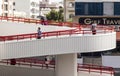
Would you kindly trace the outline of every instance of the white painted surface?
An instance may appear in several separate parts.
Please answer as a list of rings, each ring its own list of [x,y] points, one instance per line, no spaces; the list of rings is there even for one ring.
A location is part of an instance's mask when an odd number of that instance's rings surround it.
[[[79,35],[64,37],[50,38],[44,39],[32,40],[26,41],[10,42],[9,43],[5,42],[6,43],[2,42],[0,45],[0,58],[3,59],[12,58],[29,57],[35,56],[52,55],[60,54],[77,53],[94,52],[107,50],[112,49],[116,47],[116,33],[114,32],[112,33],[103,34],[89,35],[85,35],[83,36]]]
[[[7,22],[5,21],[3,22],[4,21],[0,22],[0,29],[1,33],[0,31],[0,36],[14,35],[25,34],[33,33],[37,33],[38,26],[39,27],[41,27],[41,31],[43,32],[54,31],[64,30],[73,29],[75,28],[66,27],[54,26],[51,25],[51,26],[48,25],[44,26],[40,24],[30,23],[31,24],[27,23],[23,23],[13,22]]]
[[[24,2],[21,0],[14,0],[16,4],[15,4],[14,8],[17,9],[14,11],[23,12],[23,11],[28,15],[25,17],[30,18],[31,18],[32,15],[36,16],[35,17],[36,19],[38,15],[39,17],[39,11],[38,13],[39,9],[39,5],[38,7],[39,1],[40,0],[25,0]],[[36,2],[34,3],[38,5],[33,7],[31,4],[32,2]],[[33,14],[31,10],[31,9],[35,9],[35,12]],[[37,11],[37,12],[36,13],[36,11]]]
[[[102,56],[102,65],[105,66],[109,66],[115,68],[120,68],[120,56]]]
[[[55,73],[57,74],[54,76],[77,76],[77,54],[65,54],[61,55],[57,55],[56,58],[56,67],[55,65],[56,69],[55,67],[56,71]]]

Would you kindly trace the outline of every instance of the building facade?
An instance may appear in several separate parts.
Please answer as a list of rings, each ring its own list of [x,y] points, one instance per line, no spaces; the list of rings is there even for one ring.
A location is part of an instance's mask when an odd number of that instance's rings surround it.
[[[44,16],[52,10],[50,9],[55,9],[55,10],[59,8],[56,6],[59,6],[57,2],[56,4],[55,2],[50,4],[50,1],[48,0],[25,0],[24,2],[20,0],[15,0],[15,4],[14,9],[15,7],[14,15],[18,17],[20,16],[21,17],[31,18],[38,19],[40,15],[41,16]]]
[[[120,0],[86,0],[88,1],[84,0],[75,0],[75,16],[73,20],[74,20],[74,22],[80,23],[82,25],[90,25],[95,22],[99,25],[112,25],[119,26],[120,24],[120,9],[119,11],[120,5]],[[117,60],[113,57],[117,56],[119,57],[120,55],[118,55],[120,50],[119,48],[120,48],[119,46],[120,44],[118,40],[117,43],[116,49],[109,50],[105,52],[99,52],[87,53],[83,53],[80,55],[84,56],[83,63],[87,63],[85,64],[89,63],[94,64],[107,66],[111,66],[113,64],[109,65],[110,63],[106,61],[106,62],[103,61],[108,60],[110,59],[110,58],[105,58],[105,56],[107,57],[108,55],[110,56],[111,54],[111,59],[110,61]],[[116,63],[117,66],[120,63]]]
[[[13,16],[13,7],[14,1],[12,0],[0,0],[0,9],[1,7],[0,12],[0,16]]]
[[[64,20],[67,21],[73,21],[71,20],[75,15],[75,0],[64,0]]]
[[[44,16],[50,12],[52,8],[53,9],[56,9],[57,7],[56,8],[57,4],[55,3],[50,4],[50,1],[48,0],[43,0],[41,1],[40,2],[40,15]]]
[[[104,21],[102,22],[103,23],[107,25],[107,23],[109,22],[112,24],[108,24],[109,25],[119,25],[119,20],[120,20],[118,16],[120,16],[120,10],[118,10],[120,7],[120,1],[118,0],[113,0],[115,1],[111,0],[87,0],[89,1],[81,0],[76,0],[75,3],[75,15],[74,20],[80,23],[86,24],[83,22],[85,22],[85,18],[87,19],[92,18],[94,18],[90,20],[92,21],[92,20],[94,21],[95,20],[99,21],[98,23],[98,24],[101,23],[101,22],[100,21]],[[105,20],[110,20],[106,23],[105,22]],[[82,17],[82,18],[80,21],[80,17]],[[89,23],[91,24],[93,22]],[[112,23],[111,22],[112,20]]]
[[[24,2],[20,0],[14,0],[15,2],[15,6],[14,7],[15,11],[15,15],[18,15],[19,12],[20,15],[19,16],[24,14],[24,17],[31,18],[37,18],[38,15],[39,17],[39,2],[41,1],[37,0],[25,0]]]

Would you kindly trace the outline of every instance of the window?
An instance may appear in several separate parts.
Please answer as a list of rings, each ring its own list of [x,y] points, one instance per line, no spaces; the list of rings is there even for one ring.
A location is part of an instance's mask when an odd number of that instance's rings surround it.
[[[73,2],[69,2],[69,7],[74,7],[74,3]]]
[[[3,3],[1,6],[2,10],[3,8]]]
[[[69,18],[73,18],[74,16],[74,14],[70,14],[69,17]]]
[[[4,0],[4,2],[8,2],[8,0]]]
[[[8,16],[8,13],[4,13],[4,16]]]
[[[85,13],[85,3],[76,2],[75,5],[75,15],[84,15]]]
[[[4,6],[4,10],[7,11],[8,11],[8,5],[6,3]]]
[[[15,9],[12,10],[15,11]]]
[[[120,9],[119,11],[120,6],[120,2],[115,2],[114,5],[114,15],[120,15]]]
[[[103,3],[89,3],[88,6],[88,15],[103,15]]]
[[[92,2],[94,3],[90,2],[91,3],[83,2],[76,2],[75,5],[75,15],[103,15],[103,3],[99,2],[100,3]]]
[[[46,0],[44,1],[48,2],[50,1]]]
[[[32,15],[31,18],[35,18],[35,15]]]
[[[31,10],[32,13],[35,13],[35,9],[33,7]]]
[[[31,2],[31,6],[35,7],[36,6],[35,2]]]
[[[36,3],[36,7],[39,7],[39,5],[40,4]]]
[[[15,6],[15,2],[13,2],[13,6]]]

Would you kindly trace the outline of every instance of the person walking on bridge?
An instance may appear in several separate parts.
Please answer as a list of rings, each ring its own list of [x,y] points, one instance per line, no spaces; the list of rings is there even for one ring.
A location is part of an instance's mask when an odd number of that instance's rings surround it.
[[[37,34],[37,39],[41,39],[41,33],[42,35],[41,29],[42,28],[38,27]]]
[[[94,22],[91,27],[92,33],[94,36],[96,33],[96,28],[97,24],[98,23]]]

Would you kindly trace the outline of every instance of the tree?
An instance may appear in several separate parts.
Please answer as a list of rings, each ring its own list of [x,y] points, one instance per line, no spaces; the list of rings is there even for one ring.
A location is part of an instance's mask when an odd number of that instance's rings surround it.
[[[61,7],[59,7],[59,11],[51,10],[46,16],[46,17],[48,20],[61,21],[59,22],[63,21],[64,17],[63,16],[63,8]]]
[[[53,10],[51,10],[50,13],[47,14],[46,17],[48,20],[52,20],[56,21],[58,19],[58,15],[57,11]]]

